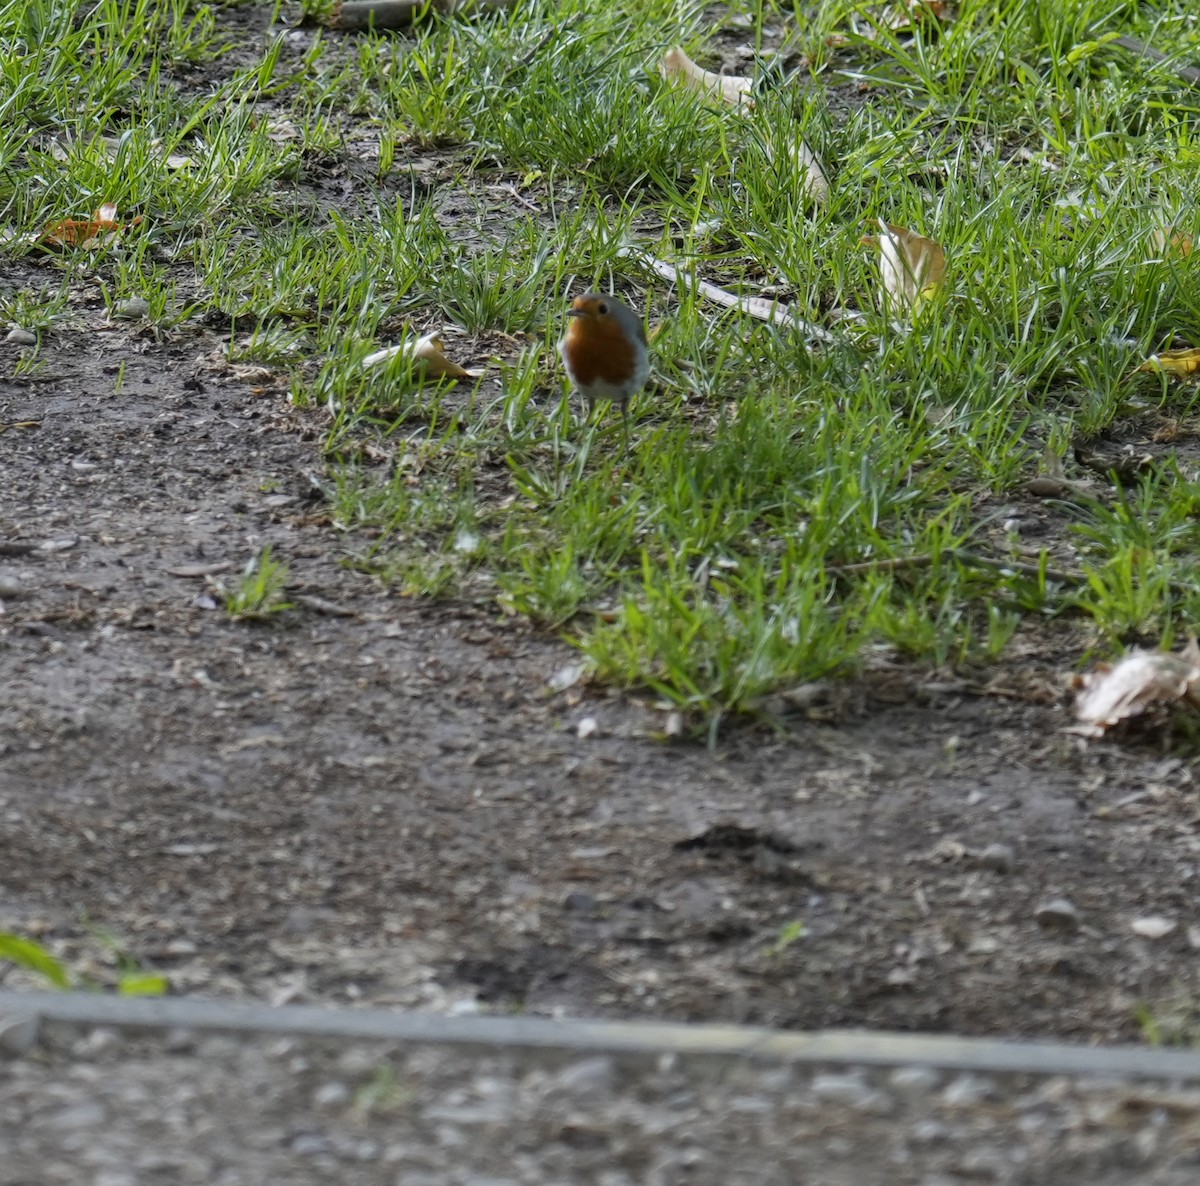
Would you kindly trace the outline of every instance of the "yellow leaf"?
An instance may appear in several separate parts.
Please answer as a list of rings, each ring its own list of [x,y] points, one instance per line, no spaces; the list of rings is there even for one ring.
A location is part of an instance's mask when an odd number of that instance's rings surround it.
[[[754,83],[751,78],[716,74],[703,69],[693,62],[681,48],[673,48],[667,52],[662,61],[660,68],[664,77],[681,82],[686,86],[703,94],[720,99],[731,106],[754,106],[750,94]]]
[[[482,371],[467,370],[445,355],[445,341],[433,334],[428,334],[411,342],[377,351],[363,359],[363,367],[372,367],[383,364],[400,355],[411,359],[413,374],[425,379],[474,379],[481,375]]]
[[[1158,227],[1152,232],[1151,240],[1155,249],[1164,257],[1175,256],[1186,258],[1192,253],[1194,245],[1192,237],[1170,225]]]
[[[1200,370],[1200,348],[1187,348],[1170,351],[1164,351],[1150,357],[1136,368],[1135,372],[1167,373],[1183,379]]]
[[[944,280],[946,267],[944,251],[940,244],[913,231],[877,220],[881,233],[877,236],[864,236],[861,243],[879,246],[885,312],[916,316],[923,304],[933,296]]]
[[[445,353],[445,344],[442,339],[433,335],[426,335],[418,340],[413,349],[413,359],[424,364],[426,375],[432,378],[448,377],[457,379],[472,378],[474,374],[448,358]]]

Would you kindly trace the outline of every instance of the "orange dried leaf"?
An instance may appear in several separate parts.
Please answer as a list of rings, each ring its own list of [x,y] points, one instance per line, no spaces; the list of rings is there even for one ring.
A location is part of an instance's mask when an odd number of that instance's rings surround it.
[[[95,247],[103,237],[123,230],[124,226],[117,218],[117,206],[107,202],[97,209],[91,219],[66,219],[48,226],[42,234],[41,241],[45,245],[59,247]],[[137,225],[142,221],[139,215],[128,225]]]
[[[1181,378],[1186,378],[1200,371],[1200,348],[1188,348],[1170,351],[1164,351],[1150,357],[1136,368],[1135,372],[1166,373]]]
[[[1179,654],[1133,650],[1114,666],[1101,665],[1096,672],[1079,677],[1076,682],[1079,692],[1076,704],[1076,717],[1082,723],[1071,730],[1087,736],[1099,736],[1119,723],[1143,712],[1153,704],[1169,704],[1186,700],[1200,707],[1200,650],[1194,637]]]
[[[732,106],[754,106],[750,96],[753,85],[752,78],[722,75],[705,70],[692,61],[681,48],[673,48],[664,55],[660,68],[664,77],[682,82],[686,86],[708,96],[718,98]]]

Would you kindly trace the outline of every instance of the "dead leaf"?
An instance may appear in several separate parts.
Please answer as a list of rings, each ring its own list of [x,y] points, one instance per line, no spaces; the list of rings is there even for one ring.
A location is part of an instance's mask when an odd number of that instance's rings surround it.
[[[946,266],[943,248],[936,242],[908,229],[878,221],[881,234],[865,236],[859,241],[866,245],[879,245],[880,251],[885,313],[907,314],[915,318],[924,303],[934,295],[944,280]]]
[[[787,154],[798,169],[803,170],[805,191],[812,200],[820,204],[828,203],[830,192],[830,186],[823,168],[819,160],[804,140],[797,136],[787,146]]]
[[[42,245],[61,248],[70,247],[93,249],[129,226],[136,226],[143,220],[139,215],[126,224],[122,224],[117,217],[117,208],[115,204],[105,203],[96,210],[91,219],[66,219],[46,227],[40,239]]]
[[[428,334],[411,342],[377,351],[363,359],[363,367],[375,367],[401,355],[411,358],[414,375],[427,379],[451,378],[456,380],[477,378],[484,374],[483,370],[467,370],[445,355],[445,342],[434,334]]]
[[[732,106],[753,106],[751,95],[754,80],[744,77],[718,74],[705,70],[692,61],[681,48],[676,47],[668,51],[661,62],[660,69],[665,78],[678,81],[689,88],[707,96],[717,98]]]
[[[1095,672],[1077,677],[1074,682],[1079,692],[1076,703],[1076,717],[1082,723],[1069,731],[1096,738],[1123,721],[1140,714],[1152,705],[1186,702],[1200,709],[1200,649],[1194,636],[1179,654],[1133,650],[1114,666],[1100,664]]]
[[[1173,225],[1166,225],[1154,229],[1151,238],[1153,246],[1163,257],[1176,256],[1183,258],[1190,256],[1194,247],[1193,238],[1185,232],[1178,230]]]
[[[1188,348],[1176,350],[1165,351],[1152,355],[1135,369],[1135,372],[1167,373],[1180,378],[1187,378],[1200,370],[1200,348]]]

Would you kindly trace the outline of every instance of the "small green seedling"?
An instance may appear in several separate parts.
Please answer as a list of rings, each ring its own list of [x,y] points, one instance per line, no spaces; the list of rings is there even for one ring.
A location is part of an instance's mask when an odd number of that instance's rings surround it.
[[[785,951],[802,938],[806,931],[806,925],[803,920],[797,919],[784,924],[780,929],[776,939],[766,950],[766,954],[774,959],[781,956]]]
[[[223,591],[226,611],[235,619],[264,620],[271,615],[293,607],[284,597],[289,574],[287,566],[273,559],[269,544],[249,561],[236,588]]]

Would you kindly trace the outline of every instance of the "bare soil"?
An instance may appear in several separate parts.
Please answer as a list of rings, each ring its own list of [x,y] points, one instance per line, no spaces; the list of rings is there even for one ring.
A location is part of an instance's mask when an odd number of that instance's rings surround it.
[[[0,928],[35,936],[83,977],[110,984],[122,958],[166,972],[175,992],[298,1001],[760,1022],[797,1028],[842,1025],[1116,1041],[1140,1038],[1144,1016],[1189,1020],[1196,989],[1195,881],[1198,843],[1194,765],[1151,738],[1086,743],[1062,730],[1071,721],[1059,674],[1077,663],[1088,641],[1071,623],[1024,629],[1000,667],[978,674],[886,666],[787,717],[785,730],[729,729],[715,747],[661,740],[665,714],[649,700],[583,684],[555,692],[548,682],[575,658],[567,644],[479,604],[402,599],[347,563],[366,543],[331,526],[321,498],[323,415],[291,409],[279,388],[256,389],[213,361],[229,334],[197,324],[163,337],[106,319],[99,289],[79,292],[71,321],[45,335],[43,370],[13,377],[22,346],[0,342],[0,573],[22,587],[0,614]],[[234,621],[213,602],[209,581],[232,578],[265,543],[290,567],[293,608],[264,622]],[[1063,896],[1075,906],[1079,926],[1041,926],[1038,905]],[[1018,497],[1014,510],[1052,539],[1061,525],[1031,496]],[[1156,914],[1177,924],[1160,940],[1138,937],[1130,923]],[[33,258],[8,267],[5,284],[41,286]]]

